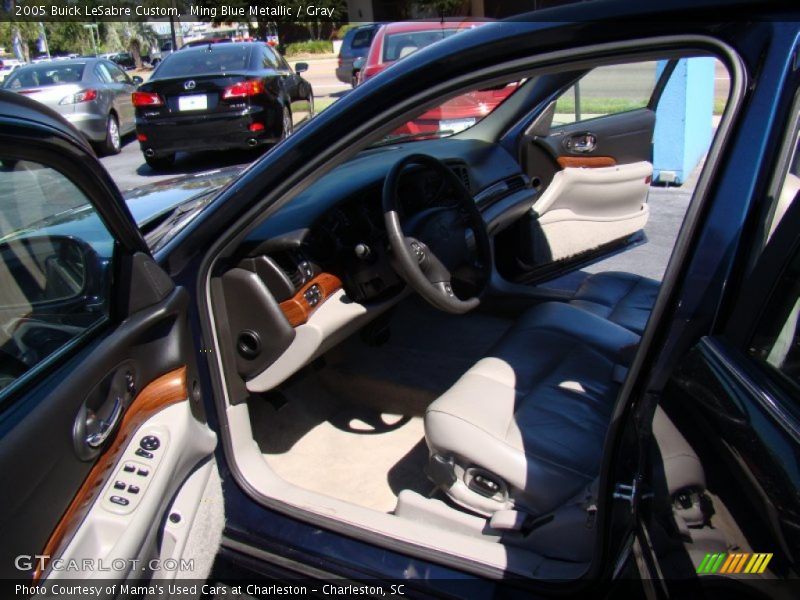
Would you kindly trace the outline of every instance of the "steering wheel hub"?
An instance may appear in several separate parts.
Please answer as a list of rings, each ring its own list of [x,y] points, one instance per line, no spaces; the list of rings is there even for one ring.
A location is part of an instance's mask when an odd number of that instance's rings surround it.
[[[388,237],[398,273],[414,290],[435,307],[450,313],[461,314],[473,309],[479,304],[479,293],[469,298],[460,298],[455,294],[452,283],[454,273],[464,267],[480,272],[481,288],[486,288],[491,262],[491,248],[485,222],[471,195],[460,178],[438,159],[425,154],[412,154],[398,161],[387,175],[383,190],[383,213]],[[401,223],[402,206],[398,197],[399,181],[405,169],[411,165],[423,166],[435,170],[452,192],[457,205],[431,208],[405,222]]]

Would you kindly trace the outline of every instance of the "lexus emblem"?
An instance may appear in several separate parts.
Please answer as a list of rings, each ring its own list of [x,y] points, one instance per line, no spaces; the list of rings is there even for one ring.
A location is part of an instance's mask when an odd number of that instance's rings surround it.
[[[187,90],[191,90],[195,88],[197,83],[193,80],[189,80],[184,83],[184,89]]]

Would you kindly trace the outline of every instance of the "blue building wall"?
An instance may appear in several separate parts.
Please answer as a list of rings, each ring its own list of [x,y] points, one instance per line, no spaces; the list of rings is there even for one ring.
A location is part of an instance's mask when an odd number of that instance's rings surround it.
[[[709,148],[712,137],[712,118],[713,114],[715,62],[713,58],[704,58],[681,59],[665,89],[658,106],[653,151],[654,181],[679,184],[685,182]],[[658,63],[657,76],[661,74],[666,66],[666,60]]]

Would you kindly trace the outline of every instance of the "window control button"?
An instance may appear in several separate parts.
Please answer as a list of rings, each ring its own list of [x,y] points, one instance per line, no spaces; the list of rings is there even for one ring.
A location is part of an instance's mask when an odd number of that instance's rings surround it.
[[[138,448],[135,452],[136,455],[144,458],[151,459],[153,458],[153,454],[142,448]]]
[[[159,438],[153,435],[149,435],[143,437],[140,441],[140,447],[147,451],[153,451],[157,450],[160,446],[160,442]]]
[[[116,481],[114,484],[114,489],[120,490],[124,490],[126,487],[126,483],[122,481]]]
[[[137,475],[145,477],[149,475],[149,470],[145,468],[141,468],[137,470]]]
[[[124,464],[123,470],[124,472],[131,473],[135,471],[136,470],[135,466],[130,464],[126,464],[125,466]]]
[[[129,500],[123,497],[114,495],[110,497],[110,502],[117,504],[121,506],[126,506],[129,504]]]
[[[128,492],[132,494],[138,494],[140,490],[139,486],[131,485],[129,486],[128,487]]]

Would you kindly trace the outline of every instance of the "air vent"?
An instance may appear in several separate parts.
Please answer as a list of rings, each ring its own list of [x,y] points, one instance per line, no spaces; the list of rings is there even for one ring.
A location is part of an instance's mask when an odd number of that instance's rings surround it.
[[[449,167],[460,179],[467,190],[471,192],[471,184],[470,180],[469,171],[467,167],[463,165],[458,164],[454,165],[449,165]]]
[[[483,208],[490,206],[499,200],[513,193],[529,186],[529,181],[527,177],[523,175],[515,175],[491,185],[475,195],[475,200]]]
[[[523,175],[516,175],[505,180],[507,187],[508,193],[510,193],[526,187],[528,182],[526,177]]]
[[[272,258],[289,280],[296,291],[298,290],[314,276],[314,269],[310,262],[306,260],[300,251],[296,250],[287,250],[289,251],[279,252],[272,255]]]

